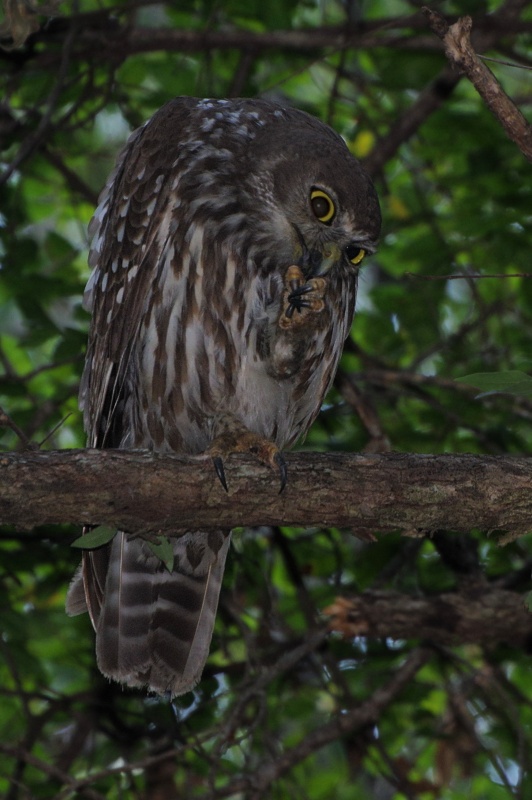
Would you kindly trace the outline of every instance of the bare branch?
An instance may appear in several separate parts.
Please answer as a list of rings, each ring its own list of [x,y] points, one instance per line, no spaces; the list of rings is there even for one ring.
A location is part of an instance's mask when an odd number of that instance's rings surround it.
[[[58,171],[62,175],[70,189],[95,207],[98,201],[98,192],[91,189],[65,162],[57,152],[45,145],[41,149],[44,156]],[[66,360],[61,363],[67,363]]]
[[[415,101],[393,124],[386,135],[380,140],[375,148],[364,161],[364,166],[371,176],[375,176],[396,153],[401,145],[412,137],[432,113],[438,110],[451,94],[461,77],[446,66],[440,73],[419,95]]]
[[[193,30],[132,26],[130,17],[121,23],[118,8],[94,11],[70,16],[56,16],[30,38],[30,42],[39,42],[40,48],[37,56],[30,47],[26,54],[20,51],[16,53],[17,63],[25,57],[37,60],[40,67],[56,63],[58,58],[57,47],[74,25],[77,31],[74,58],[79,59],[92,59],[97,52],[98,58],[116,63],[138,53],[162,51],[169,52],[196,52],[238,50],[256,54],[273,49],[288,52],[309,52],[326,48],[333,51],[354,47],[358,50],[385,47],[415,50],[436,50],[439,46],[432,36],[425,35],[426,23],[422,14],[359,21],[355,24],[257,32],[230,27],[220,30]],[[480,14],[474,18],[475,29],[495,42],[505,37],[532,33],[532,22],[518,18],[523,4],[507,2],[495,14]],[[0,51],[0,58],[9,61],[13,59],[13,53]]]
[[[303,525],[340,526],[358,530],[468,530],[476,528],[511,531],[514,537],[529,530],[532,516],[532,460],[518,457],[461,455],[447,456],[398,454],[368,455],[297,453],[288,455],[289,481],[286,490],[279,495],[278,475],[249,456],[233,456],[225,463],[230,492],[225,493],[215,475],[210,458],[158,455],[142,451],[95,450],[69,450],[45,452],[4,453],[0,458],[0,523],[17,525],[21,530],[48,523],[109,524],[130,532],[165,531],[172,534],[187,528],[235,527],[241,525]]]
[[[32,447],[33,445],[24,432],[7,413],[1,406],[0,408],[0,428],[8,428],[13,431],[20,440],[23,447],[25,448]]]
[[[330,630],[338,632],[348,638],[362,636],[374,638],[415,639],[429,640],[444,645],[454,645],[465,642],[489,645],[499,642],[506,642],[514,646],[528,647],[532,637],[532,616],[525,606],[522,595],[518,593],[491,587],[486,581],[476,581],[467,587],[467,591],[441,594],[433,596],[410,596],[396,592],[384,591],[368,591],[350,598],[339,597],[325,612],[331,616]]]
[[[78,783],[75,779],[64,773],[52,764],[50,764],[18,746],[5,743],[0,743],[0,750],[5,756],[18,759],[24,763],[28,764],[40,771],[51,780],[55,780],[66,786],[70,789]],[[86,800],[103,800],[103,795],[89,787],[83,787],[80,791],[80,796],[88,799]]]
[[[443,40],[446,55],[450,62],[468,77],[490,110],[500,123],[511,140],[515,142],[528,160],[532,162],[532,128],[518,109],[502,88],[493,74],[477,55],[472,46],[470,36],[473,23],[471,17],[463,17],[449,27],[445,19],[435,12],[425,8],[424,10],[432,30]]]
[[[0,185],[4,184],[20,165],[28,157],[40,146],[52,125],[53,116],[58,104],[66,79],[70,62],[73,45],[77,30],[76,24],[74,22],[64,40],[57,75],[46,102],[46,110],[39,122],[36,129],[22,142],[17,154],[11,163],[0,175]]]
[[[384,711],[414,678],[416,674],[428,660],[431,653],[429,649],[420,648],[413,651],[387,683],[375,691],[368,700],[356,707],[343,711],[326,724],[312,731],[297,744],[286,750],[273,761],[267,761],[259,766],[253,775],[236,778],[232,783],[216,792],[216,797],[229,797],[238,792],[244,793],[252,791],[251,797],[259,797],[261,792],[299,763],[318,750],[348,733],[352,734],[376,723]]]

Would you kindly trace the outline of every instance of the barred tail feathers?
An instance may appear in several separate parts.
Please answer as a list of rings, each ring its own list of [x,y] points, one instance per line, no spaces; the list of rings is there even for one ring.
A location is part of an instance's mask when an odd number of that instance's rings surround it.
[[[112,542],[102,607],[96,622],[96,650],[98,665],[104,676],[131,686],[146,687],[155,693],[177,695],[190,691],[200,678],[209,651],[230,537],[229,532],[189,532],[174,540],[174,569],[170,573],[142,539],[118,533]]]

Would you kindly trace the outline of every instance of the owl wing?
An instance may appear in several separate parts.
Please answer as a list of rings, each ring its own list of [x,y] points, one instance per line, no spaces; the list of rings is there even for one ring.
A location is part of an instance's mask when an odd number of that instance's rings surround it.
[[[175,277],[181,273],[181,259],[176,252],[175,229],[179,203],[173,159],[181,145],[179,138],[180,122],[186,123],[187,101],[175,104],[170,115],[164,110],[131,136],[102,194],[89,230],[92,240],[89,263],[94,268],[85,295],[86,308],[92,311],[91,333],[80,395],[90,447],[135,447],[134,415],[125,407],[134,405],[131,386],[138,381],[142,368],[137,350],[143,337],[141,327],[161,297],[162,271],[171,268]],[[107,676],[132,686],[148,686],[152,691],[179,694],[189,690],[199,679],[208,653],[230,537],[223,531],[190,532],[173,540],[175,569],[170,573],[151,552],[147,543],[118,532],[110,545],[84,553],[82,568],[73,581],[67,601],[67,612],[74,615],[88,609],[96,634],[96,651],[100,670]],[[171,125],[171,146],[168,137],[167,125]]]
[[[172,215],[170,196],[171,173],[168,169],[167,154],[156,130],[152,132],[145,127],[133,133],[119,157],[117,164],[101,195],[99,204],[88,229],[92,239],[88,262],[93,269],[84,297],[84,305],[93,315],[85,368],[80,386],[80,406],[83,410],[90,447],[119,447],[124,433],[122,420],[124,393],[133,349],[146,307],[147,300],[169,246]]]
[[[151,137],[152,147],[146,151],[146,125],[132,134],[121,154],[101,194],[98,206],[89,226],[91,241],[89,264],[93,269],[84,296],[84,306],[93,314],[85,366],[80,387],[80,407],[83,411],[89,446],[98,448],[119,447],[126,432],[123,416],[132,353],[145,308],[145,302],[159,262],[164,258],[167,241],[161,235],[168,227],[167,188],[158,174],[162,176],[162,145],[157,147],[157,137]],[[93,624],[96,629],[102,605],[111,552],[111,548],[101,548],[84,553],[82,569],[72,585],[67,606],[68,613],[78,613],[83,610],[83,596]]]

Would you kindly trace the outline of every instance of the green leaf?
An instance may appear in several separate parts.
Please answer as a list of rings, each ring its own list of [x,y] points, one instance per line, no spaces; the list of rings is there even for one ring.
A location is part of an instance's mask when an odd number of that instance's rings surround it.
[[[167,537],[161,536],[158,542],[147,542],[154,555],[161,561],[169,572],[173,572],[174,562],[174,552],[172,542]]]
[[[475,373],[456,379],[458,382],[468,384],[480,389],[484,392],[501,392],[521,396],[528,397],[532,396],[532,376],[518,370],[510,370],[510,371],[487,373]]]
[[[73,547],[83,549],[93,549],[108,543],[113,538],[116,533],[116,529],[104,525],[100,525],[77,539],[70,545]]]

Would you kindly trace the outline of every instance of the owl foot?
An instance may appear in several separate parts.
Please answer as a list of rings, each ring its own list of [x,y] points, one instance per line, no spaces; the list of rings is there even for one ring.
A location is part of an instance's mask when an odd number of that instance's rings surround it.
[[[279,321],[279,326],[284,329],[298,327],[307,322],[309,315],[321,312],[325,306],[324,299],[326,279],[318,277],[307,280],[299,266],[291,265],[285,275],[285,287],[282,304],[283,308]]]
[[[235,453],[250,453],[256,456],[261,462],[279,471],[280,481],[280,494],[284,489],[287,482],[287,466],[283,455],[274,443],[260,436],[249,431],[241,431],[237,433],[227,430],[216,437],[207,452],[211,457],[218,477],[225,491],[229,491],[225,473],[223,457]]]

